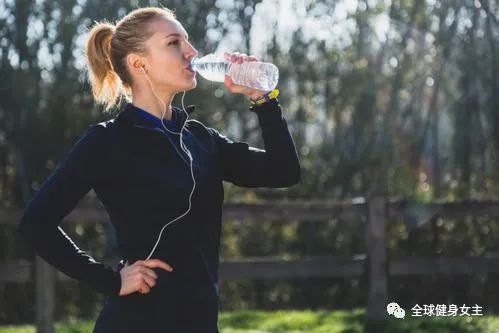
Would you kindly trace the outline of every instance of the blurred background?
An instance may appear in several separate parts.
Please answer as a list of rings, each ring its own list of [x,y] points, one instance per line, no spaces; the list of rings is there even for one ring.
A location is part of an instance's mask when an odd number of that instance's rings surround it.
[[[31,269],[23,273],[7,268],[36,262],[33,252],[13,233],[21,210],[88,125],[112,117],[93,101],[86,75],[83,52],[87,29],[97,20],[117,21],[133,8],[162,5],[174,10],[200,54],[238,50],[279,66],[279,98],[301,159],[302,182],[288,190],[246,189],[226,184],[226,201],[232,209],[224,221],[221,253],[223,261],[251,258],[297,259],[322,257],[350,259],[354,273],[317,272],[297,273],[296,265],[289,268],[296,273],[244,277],[243,272],[225,280],[221,270],[221,307],[222,311],[293,309],[367,309],[377,268],[386,267],[380,283],[385,299],[396,300],[408,310],[416,304],[480,304],[487,315],[498,311],[497,260],[474,266],[467,258],[495,259],[499,246],[499,175],[497,165],[499,142],[499,5],[496,0],[315,0],[194,0],[190,1],[0,0],[0,217],[0,310],[0,324],[35,323],[35,274]],[[247,110],[249,103],[244,97],[230,94],[222,84],[206,81],[198,75],[198,87],[185,95],[185,104],[197,105],[193,117],[233,138],[263,148],[257,118]],[[82,201],[82,206],[98,215],[81,214],[62,225],[75,242],[95,258],[113,257],[113,230],[92,191]],[[54,319],[94,318],[105,298],[75,280],[66,280],[55,285]],[[381,198],[384,249],[373,247],[378,260],[370,260],[369,224],[371,198]],[[432,258],[435,262],[415,271],[386,264],[393,258]],[[267,207],[271,215],[244,215],[246,204],[258,211]],[[271,214],[285,202],[292,208]]]

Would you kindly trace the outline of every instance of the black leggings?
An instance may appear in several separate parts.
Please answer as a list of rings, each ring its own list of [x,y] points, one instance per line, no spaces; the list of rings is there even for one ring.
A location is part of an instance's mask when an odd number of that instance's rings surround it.
[[[126,296],[112,296],[107,299],[96,321],[94,328],[93,333],[120,333],[135,332],[139,333],[146,332],[177,333],[219,333],[217,322],[218,309],[216,303],[214,307],[213,301],[194,300],[186,301],[185,297],[167,296],[161,299],[161,294],[156,292],[151,292],[147,294],[134,293]]]

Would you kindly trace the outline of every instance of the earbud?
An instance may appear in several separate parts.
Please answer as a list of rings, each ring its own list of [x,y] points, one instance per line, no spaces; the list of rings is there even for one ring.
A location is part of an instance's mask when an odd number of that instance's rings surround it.
[[[146,72],[144,68],[146,66],[142,66],[141,69],[141,70],[145,75],[146,73]]]

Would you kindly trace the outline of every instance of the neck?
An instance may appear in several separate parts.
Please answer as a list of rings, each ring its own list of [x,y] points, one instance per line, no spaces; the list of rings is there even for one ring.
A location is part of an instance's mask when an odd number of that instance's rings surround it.
[[[142,89],[135,87],[132,91],[132,104],[148,112],[161,119],[172,120],[172,109],[171,104],[175,93],[171,93],[163,91],[156,91],[157,98],[149,87]]]

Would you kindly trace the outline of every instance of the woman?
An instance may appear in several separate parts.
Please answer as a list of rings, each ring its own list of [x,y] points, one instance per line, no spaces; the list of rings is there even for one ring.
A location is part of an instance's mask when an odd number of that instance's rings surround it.
[[[170,10],[163,8],[141,8],[130,13],[114,25],[104,22],[95,24],[89,34],[86,51],[91,84],[95,99],[109,109],[124,96],[128,101],[115,118],[88,127],[26,207],[18,228],[19,232],[42,258],[66,274],[109,296],[94,326],[94,332],[144,332],[205,333],[218,332],[217,322],[219,291],[218,282],[219,250],[224,180],[244,187],[289,187],[300,180],[300,166],[294,145],[275,94],[236,85],[226,76],[225,84],[229,91],[246,95],[253,101],[258,100],[249,108],[258,116],[266,150],[249,147],[245,142],[235,142],[197,121],[187,119],[188,113],[171,105],[174,94],[196,88],[196,74],[189,68],[190,60],[199,53],[189,42],[187,33]],[[95,260],[77,247],[58,225],[92,187],[105,207],[115,228],[120,254],[124,257],[117,271]],[[256,57],[226,53],[231,62],[255,61]]]

